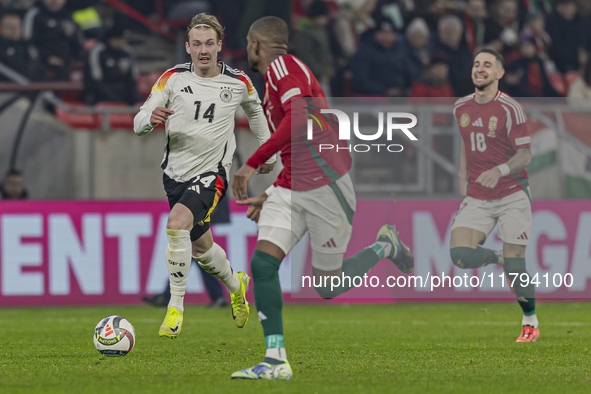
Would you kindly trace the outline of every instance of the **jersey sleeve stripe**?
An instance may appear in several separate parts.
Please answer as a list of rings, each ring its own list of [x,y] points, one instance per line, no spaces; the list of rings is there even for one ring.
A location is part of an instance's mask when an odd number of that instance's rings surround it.
[[[512,105],[515,109],[516,115],[522,123],[526,121],[526,117],[522,107],[517,101],[506,95],[503,95],[502,100],[502,101]]]
[[[247,74],[242,71],[238,69],[233,68],[227,65],[223,62],[219,62],[222,66],[222,70],[223,74],[228,76],[239,80],[245,84],[247,88],[248,95],[252,94],[254,90],[254,86]]]
[[[466,102],[472,99],[475,96],[472,94],[461,98],[460,98],[454,103],[454,107]]]
[[[513,110],[514,115],[516,119],[516,124],[521,124],[525,122],[524,115],[519,111],[518,106],[516,103],[500,98],[500,102],[504,103],[512,108]]]
[[[510,97],[506,95],[503,94],[499,99],[500,101],[509,105],[513,108],[516,116],[517,124],[522,124],[523,122],[524,124],[527,119],[522,107],[519,103]]]
[[[305,65],[298,59],[297,58],[292,56],[292,59],[298,64],[305,74],[307,77],[309,86],[311,83],[311,79],[310,74],[307,69]]]
[[[277,91],[277,88],[273,83],[271,79],[271,76],[270,71],[267,71],[267,80],[272,88],[276,91]]]
[[[284,62],[283,57],[280,56],[278,59],[280,64],[280,68],[282,69],[285,74],[286,77],[289,73]]]
[[[464,99],[462,99],[458,100],[454,106],[453,110],[454,118],[456,115],[457,110],[465,104],[466,104],[467,100],[468,101],[470,100],[466,98]]]
[[[164,91],[166,84],[169,79],[174,73],[186,71],[190,71],[191,67],[191,63],[186,63],[184,64],[179,64],[172,68],[165,71],[157,81],[152,88],[153,93],[155,91],[159,92]]]
[[[501,104],[501,105],[507,114],[507,120],[506,124],[507,132],[507,136],[509,137],[511,130],[513,122],[512,121],[511,113],[509,109],[506,105]]]
[[[276,77],[277,77],[277,80],[279,80],[284,76],[282,72],[283,71],[278,70],[278,68],[275,63],[277,62],[273,62],[272,64],[271,62],[271,66],[274,72]]]
[[[174,69],[169,69],[171,70],[168,70],[164,73],[162,75],[155,84],[152,89],[152,91],[155,91],[160,92],[164,91],[166,84],[170,77],[176,72],[178,72]]]

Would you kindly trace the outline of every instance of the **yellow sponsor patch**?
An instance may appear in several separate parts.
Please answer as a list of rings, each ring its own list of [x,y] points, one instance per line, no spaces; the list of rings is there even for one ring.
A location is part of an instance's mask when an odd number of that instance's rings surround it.
[[[470,116],[467,114],[463,114],[460,119],[460,123],[461,127],[465,127],[469,125],[470,123]]]

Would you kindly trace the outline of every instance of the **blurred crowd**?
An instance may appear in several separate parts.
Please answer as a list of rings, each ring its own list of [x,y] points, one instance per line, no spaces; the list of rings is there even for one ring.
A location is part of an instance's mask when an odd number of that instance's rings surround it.
[[[569,93],[588,96],[591,89],[589,54],[591,50],[591,2],[587,0],[342,0],[333,1],[302,0],[295,34],[294,53],[308,64],[320,81],[331,81],[332,95],[374,95],[426,97],[457,97],[472,93],[471,73],[472,57],[480,48],[491,47],[503,54],[506,60],[506,73],[501,89],[516,97],[560,97]]]
[[[470,74],[473,54],[480,48],[491,47],[502,53],[506,60],[506,73],[501,89],[516,97],[528,97],[591,96],[591,1],[584,0],[244,0],[172,0],[162,2],[164,9],[160,11],[176,22],[175,28],[184,29],[183,21],[202,9],[217,15],[226,28],[227,37],[223,55],[229,53],[233,61],[245,57],[245,37],[250,23],[262,15],[280,16],[288,21],[292,30],[290,50],[308,65],[329,95],[336,96],[456,97],[473,92]],[[99,0],[0,0],[0,62],[33,81],[69,81],[75,71],[83,75],[84,91],[79,98],[89,104],[115,101],[134,104],[144,99],[138,92],[136,61],[126,39],[130,31],[155,34],[143,25],[114,9],[106,22],[104,8],[107,3]],[[152,20],[158,7],[158,0],[125,0],[126,4]]]

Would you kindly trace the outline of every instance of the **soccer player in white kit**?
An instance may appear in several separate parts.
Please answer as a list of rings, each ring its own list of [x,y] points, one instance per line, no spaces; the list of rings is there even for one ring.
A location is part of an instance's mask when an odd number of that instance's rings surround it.
[[[171,298],[164,321],[159,329],[159,336],[175,338],[180,334],[183,320],[183,300],[192,256],[208,272],[222,281],[231,293],[232,314],[238,327],[243,327],[248,322],[249,310],[245,294],[250,279],[245,272],[235,272],[226,258],[224,250],[213,241],[209,223],[210,215],[218,203],[224,196],[228,185],[227,179],[236,145],[234,130],[235,112],[239,104],[243,108],[249,120],[251,129],[261,145],[269,139],[270,134],[257,92],[244,72],[231,68],[216,58],[221,49],[223,36],[223,28],[214,16],[202,13],[192,18],[186,34],[186,49],[191,57],[192,62],[178,65],[166,71],[155,84],[150,95],[134,119],[134,131],[140,136],[150,133],[158,124],[165,124],[166,138],[164,157],[162,163],[164,188],[171,208],[166,230],[169,242],[165,256],[170,279]],[[258,168],[259,173],[271,172],[275,162],[274,156]]]

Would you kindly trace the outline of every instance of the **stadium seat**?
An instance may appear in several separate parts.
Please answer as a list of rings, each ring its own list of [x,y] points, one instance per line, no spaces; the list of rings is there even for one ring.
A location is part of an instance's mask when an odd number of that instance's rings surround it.
[[[84,114],[70,113],[61,108],[56,106],[55,109],[55,113],[58,119],[69,126],[75,129],[80,129],[97,130],[101,128],[101,121],[100,117],[95,114]],[[68,105],[72,108],[83,108],[88,106],[84,103],[76,102],[69,102]]]
[[[109,129],[118,129],[133,130],[133,120],[136,113],[110,113],[109,116]],[[103,109],[112,108],[116,108],[127,107],[127,104],[123,102],[103,102],[95,104],[95,107]],[[97,115],[102,117],[102,114]]]

